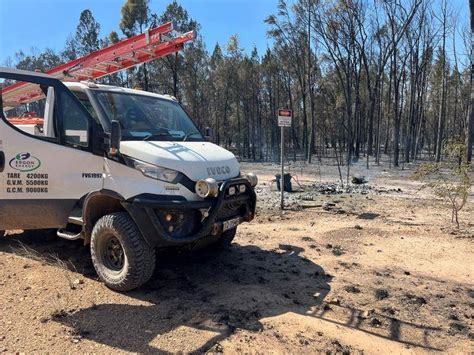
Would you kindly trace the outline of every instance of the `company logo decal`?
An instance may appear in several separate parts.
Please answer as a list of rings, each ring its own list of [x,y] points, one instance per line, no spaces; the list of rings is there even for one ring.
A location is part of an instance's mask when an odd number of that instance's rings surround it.
[[[208,175],[214,175],[229,174],[230,172],[231,171],[229,166],[223,166],[221,167],[211,167],[207,168]]]
[[[13,159],[11,159],[9,163],[10,167],[16,170],[24,172],[32,171],[38,169],[41,165],[41,161],[37,158],[26,152],[27,153],[20,153],[16,155]]]

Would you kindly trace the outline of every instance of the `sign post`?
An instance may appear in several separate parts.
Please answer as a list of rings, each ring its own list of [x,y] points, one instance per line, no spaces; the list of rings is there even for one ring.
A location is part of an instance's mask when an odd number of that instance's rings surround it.
[[[291,127],[292,115],[292,110],[286,109],[278,109],[278,126],[281,127],[281,173],[280,180],[281,202],[281,207],[280,205],[281,210],[284,210],[284,141],[284,127]]]

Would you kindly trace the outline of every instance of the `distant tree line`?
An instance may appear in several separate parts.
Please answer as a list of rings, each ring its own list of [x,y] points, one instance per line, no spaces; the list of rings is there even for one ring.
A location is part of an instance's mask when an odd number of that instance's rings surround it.
[[[462,27],[448,0],[300,0],[288,1],[280,0],[276,12],[265,20],[273,45],[263,53],[258,53],[256,48],[247,52],[239,45],[238,34],[231,37],[226,45],[217,44],[209,53],[201,35],[182,52],[103,79],[104,83],[129,87],[138,87],[154,92],[171,94],[179,99],[201,127],[213,127],[216,142],[233,150],[242,158],[277,161],[279,157],[280,134],[276,118],[277,109],[285,107],[294,111],[293,125],[286,136],[291,158],[311,161],[314,157],[335,156],[342,162],[349,163],[365,157],[368,163],[379,163],[382,154],[387,154],[395,167],[424,157],[438,161],[443,159],[444,144],[455,140],[467,143],[465,157],[472,158],[472,121],[470,113],[471,69],[468,59],[470,54],[470,31]],[[29,54],[19,51],[7,64],[23,69],[45,70],[141,32],[145,29],[169,21],[175,21],[178,31],[200,30],[200,26],[177,1],[171,2],[162,14],[153,13],[147,0],[126,0],[121,10],[120,33],[112,32],[105,38],[100,38],[100,25],[89,10],[81,12],[76,32],[67,39],[64,50],[58,53],[50,49]]]

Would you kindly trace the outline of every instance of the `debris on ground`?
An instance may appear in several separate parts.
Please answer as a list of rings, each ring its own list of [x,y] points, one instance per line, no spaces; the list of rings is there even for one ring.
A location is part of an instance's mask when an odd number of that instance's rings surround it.
[[[385,299],[389,297],[389,294],[387,290],[383,289],[377,289],[375,292],[375,297],[377,300],[381,300]]]
[[[336,205],[334,202],[330,201],[327,201],[323,203],[322,208],[323,210],[328,211],[332,210]]]
[[[364,184],[368,183],[368,181],[365,176],[353,176],[351,180],[352,183],[355,184],[359,185],[360,184]]]
[[[344,289],[346,292],[351,293],[360,293],[361,291],[360,289],[353,285],[348,285],[350,286],[345,286]]]
[[[334,245],[336,246],[332,247],[332,253],[336,256],[340,256],[344,254],[343,248],[339,245]]]
[[[336,207],[335,201],[320,201],[324,196],[331,195],[338,195],[349,194],[352,198],[352,194],[368,195],[373,194],[377,195],[395,192],[401,192],[401,188],[395,188],[389,189],[368,184],[368,182],[359,184],[355,183],[342,185],[341,183],[326,182],[324,183],[317,183],[301,184],[300,190],[292,192],[284,192],[285,206],[285,210],[295,211],[299,211],[310,208],[318,208],[322,207],[324,211],[332,211],[338,213],[345,213],[342,207]],[[256,190],[259,203],[258,204],[259,211],[266,210],[271,210],[276,211],[280,209],[281,199],[280,192],[274,189],[272,190],[270,185],[264,185]]]
[[[427,304],[427,300],[423,297],[421,296],[417,296],[413,294],[408,293],[404,295],[407,302],[408,303],[420,306]]]
[[[375,327],[379,327],[383,324],[382,323],[379,318],[375,317],[372,317],[369,322],[371,326]]]
[[[375,168],[365,172],[370,183],[344,186],[323,182],[338,173],[334,165],[322,178],[300,179],[305,191],[285,194],[286,211],[279,211],[280,195],[264,182],[257,187],[259,213],[253,223],[240,225],[233,245],[223,250],[184,254],[163,253],[152,280],[142,288],[127,294],[112,292],[99,282],[90,259],[90,251],[81,241],[73,242],[35,232],[12,232],[0,241],[0,295],[5,302],[0,303],[0,352],[15,353],[112,353],[116,352],[201,353],[250,353],[264,351],[274,353],[376,353],[431,352],[471,353],[474,349],[474,286],[472,282],[470,240],[450,233],[446,226],[443,207],[423,191],[416,193],[418,186],[403,175],[405,171],[383,174],[385,181],[375,175]],[[70,270],[36,259],[36,255],[53,255],[73,266]],[[468,222],[474,211],[471,196],[462,217]],[[20,242],[36,253],[27,255],[13,248]],[[472,223],[463,227],[472,235]],[[245,170],[251,171],[261,165],[253,164]],[[339,208],[348,212],[339,215]]]
[[[373,309],[369,309],[371,310],[366,310],[359,314],[359,318],[363,319],[367,319],[372,316],[375,312],[375,310]]]

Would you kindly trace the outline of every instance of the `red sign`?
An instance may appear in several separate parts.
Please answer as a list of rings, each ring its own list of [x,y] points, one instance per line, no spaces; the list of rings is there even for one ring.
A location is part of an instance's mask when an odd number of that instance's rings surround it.
[[[292,117],[292,110],[286,109],[279,109],[278,112],[278,116],[288,117]]]
[[[292,114],[292,110],[286,109],[279,109],[278,112],[278,126],[283,127],[291,127]]]

